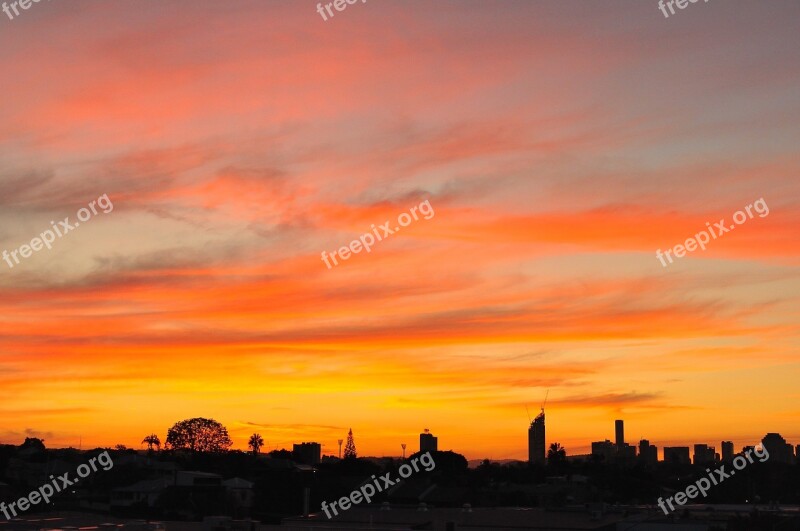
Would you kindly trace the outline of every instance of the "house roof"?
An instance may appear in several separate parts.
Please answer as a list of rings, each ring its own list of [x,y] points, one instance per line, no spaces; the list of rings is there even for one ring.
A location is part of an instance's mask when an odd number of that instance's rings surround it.
[[[241,478],[236,477],[222,481],[222,485],[229,488],[244,489],[251,489],[254,485],[254,483]]]
[[[160,479],[148,480],[143,480],[128,486],[113,489],[113,492],[126,492],[149,493],[159,492],[160,491],[171,485],[171,481],[161,478]]]

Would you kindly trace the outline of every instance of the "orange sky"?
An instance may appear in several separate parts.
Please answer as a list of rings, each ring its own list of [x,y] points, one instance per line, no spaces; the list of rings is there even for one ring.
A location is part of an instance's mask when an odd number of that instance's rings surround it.
[[[360,2],[324,22],[312,2],[106,2],[37,3],[12,21],[0,14],[0,250],[14,250],[105,193],[115,206],[11,269],[0,260],[0,443],[18,444],[27,436],[42,436],[48,446],[136,446],[151,431],[162,436],[176,420],[205,415],[226,424],[238,449],[252,432],[261,433],[270,449],[313,439],[329,454],[352,426],[360,455],[399,454],[401,442],[416,450],[421,429],[430,428],[444,448],[475,458],[524,458],[527,454],[527,406],[534,415],[549,388],[547,440],[561,442],[570,454],[585,453],[591,441],[613,438],[613,419],[624,418],[629,442],[645,437],[658,446],[734,440],[740,447],[774,430],[799,444],[800,188],[799,4],[788,0],[748,6],[709,2],[665,20],[653,1]],[[771,211],[663,268],[654,251],[669,248],[761,198]],[[435,213],[329,270],[319,258],[428,199]]]

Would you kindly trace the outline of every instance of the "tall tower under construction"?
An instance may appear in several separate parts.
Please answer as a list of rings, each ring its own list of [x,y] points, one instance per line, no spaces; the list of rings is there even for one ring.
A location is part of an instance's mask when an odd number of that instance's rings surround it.
[[[531,422],[528,432],[529,463],[545,464],[545,413],[543,407],[540,414]]]

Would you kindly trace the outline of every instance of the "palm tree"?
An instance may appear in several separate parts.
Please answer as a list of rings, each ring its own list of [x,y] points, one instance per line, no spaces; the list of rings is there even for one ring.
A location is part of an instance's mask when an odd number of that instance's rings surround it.
[[[248,447],[252,448],[253,455],[259,455],[260,449],[264,444],[263,438],[259,434],[255,433],[249,438]]]
[[[148,451],[152,451],[154,446],[159,450],[161,445],[160,440],[158,436],[154,434],[150,434],[143,439],[142,444],[146,443],[148,446]]]
[[[566,450],[559,444],[561,443],[553,442],[549,447],[547,455],[547,459],[549,464],[554,465],[558,465],[566,461]]]

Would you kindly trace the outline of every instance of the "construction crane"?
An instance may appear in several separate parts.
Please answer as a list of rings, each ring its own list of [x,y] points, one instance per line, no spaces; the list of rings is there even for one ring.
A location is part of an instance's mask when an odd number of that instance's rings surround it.
[[[543,415],[547,401],[549,394],[549,389],[548,389],[544,400],[541,406],[541,412]],[[525,407],[529,422],[529,424],[532,424],[532,420],[530,416],[529,407],[528,409],[527,403]]]

